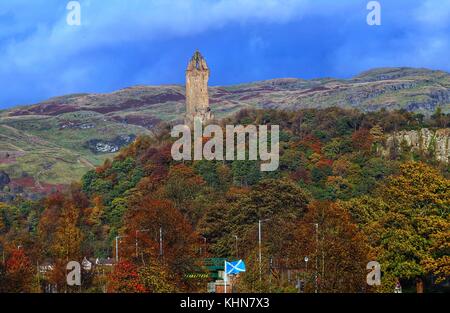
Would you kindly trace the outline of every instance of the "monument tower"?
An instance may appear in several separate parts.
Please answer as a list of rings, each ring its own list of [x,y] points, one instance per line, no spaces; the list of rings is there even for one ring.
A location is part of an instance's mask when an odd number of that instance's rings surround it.
[[[194,54],[189,63],[186,72],[186,109],[185,124],[189,126],[193,124],[195,118],[199,118],[202,123],[206,123],[214,118],[209,106],[208,85],[209,76],[210,72],[208,67],[206,61],[198,50]]]

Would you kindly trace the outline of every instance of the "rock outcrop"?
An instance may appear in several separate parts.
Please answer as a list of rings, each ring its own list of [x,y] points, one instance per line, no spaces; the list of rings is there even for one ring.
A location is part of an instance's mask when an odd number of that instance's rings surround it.
[[[11,181],[9,176],[6,172],[2,171],[0,171],[0,191],[3,190],[4,186],[8,185]]]
[[[127,136],[123,135],[117,137],[110,141],[103,140],[97,139],[93,139],[86,142],[85,146],[89,149],[94,153],[98,154],[107,153],[115,153],[119,151],[121,147],[125,146],[131,143],[131,142],[137,137],[133,134]]]
[[[388,136],[387,137],[384,146],[381,150],[382,156],[389,156],[394,151],[401,152],[405,145],[410,148],[412,152],[429,154],[434,156],[439,161],[445,163],[449,163],[450,159],[450,129],[444,129],[432,130],[425,128],[420,130],[404,131],[397,132]]]

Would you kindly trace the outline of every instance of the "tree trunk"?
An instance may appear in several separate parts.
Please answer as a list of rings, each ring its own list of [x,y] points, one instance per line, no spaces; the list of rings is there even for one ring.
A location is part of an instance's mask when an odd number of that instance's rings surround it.
[[[416,293],[423,293],[424,291],[424,284],[422,278],[416,278]]]

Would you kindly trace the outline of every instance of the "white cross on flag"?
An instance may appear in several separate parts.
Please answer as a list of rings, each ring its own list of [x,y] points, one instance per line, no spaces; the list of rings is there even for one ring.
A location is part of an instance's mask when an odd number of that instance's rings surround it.
[[[229,262],[225,261],[225,272],[227,275],[238,274],[246,271],[245,262],[244,264],[243,260],[237,260],[239,261]]]

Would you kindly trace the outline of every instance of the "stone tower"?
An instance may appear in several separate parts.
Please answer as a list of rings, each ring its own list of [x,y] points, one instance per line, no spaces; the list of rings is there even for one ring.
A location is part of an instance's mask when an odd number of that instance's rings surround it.
[[[189,126],[193,125],[194,119],[199,118],[203,124],[214,118],[209,106],[208,85],[209,76],[210,72],[208,67],[206,61],[198,50],[194,54],[189,63],[186,72],[186,109],[185,124]]]

